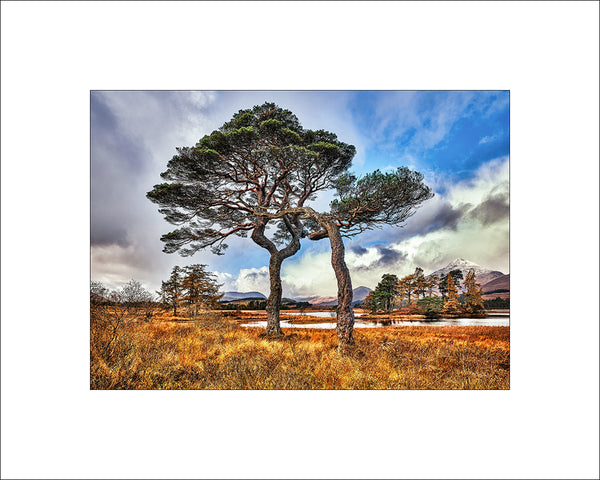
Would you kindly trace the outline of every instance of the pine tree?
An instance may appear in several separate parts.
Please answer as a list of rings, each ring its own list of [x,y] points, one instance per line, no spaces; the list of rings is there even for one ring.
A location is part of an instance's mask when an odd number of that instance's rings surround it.
[[[433,289],[439,285],[440,280],[438,276],[436,275],[431,275],[428,277],[426,277],[426,286],[429,298],[433,296]]]
[[[443,313],[453,315],[457,314],[461,312],[461,307],[458,296],[458,290],[453,281],[451,274],[448,274],[446,283],[447,291],[447,296],[444,304]]]
[[[391,311],[394,298],[397,294],[398,290],[397,288],[398,280],[397,276],[392,274],[384,274],[381,280],[376,287],[373,294],[374,301],[378,309],[380,309],[388,313]]]
[[[466,290],[464,295],[465,301],[465,311],[470,314],[482,314],[485,310],[484,304],[482,296],[483,292],[479,284],[476,283],[475,278],[475,274],[473,270],[470,270],[467,274],[464,282],[464,286]]]
[[[162,281],[161,288],[157,293],[159,294],[162,303],[173,308],[173,315],[177,316],[177,308],[181,299],[182,293],[182,269],[178,266],[174,266],[171,275],[167,281]]]
[[[194,319],[196,318],[199,305],[210,307],[215,307],[216,303],[222,296],[218,291],[221,285],[217,284],[215,275],[205,270],[206,265],[194,264],[184,268],[185,275],[182,281],[183,298],[188,304],[192,306]]]
[[[401,299],[400,303],[402,304],[403,299],[406,298],[408,307],[412,302],[412,295],[415,290],[415,278],[414,274],[402,278],[398,283],[398,288]]]
[[[427,282],[424,276],[422,267],[417,267],[413,275],[413,283],[415,294],[418,300],[420,294],[424,298],[427,287]]]
[[[371,313],[372,313],[376,312],[377,308],[376,301],[375,303],[374,296],[374,291],[370,291],[367,295],[364,301],[364,308],[369,309]]]

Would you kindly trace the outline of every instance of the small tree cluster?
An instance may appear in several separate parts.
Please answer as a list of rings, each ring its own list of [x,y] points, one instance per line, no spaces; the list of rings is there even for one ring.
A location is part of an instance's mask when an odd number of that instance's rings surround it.
[[[137,319],[150,320],[156,305],[152,294],[144,288],[140,282],[132,279],[128,282],[120,289],[114,290],[110,290],[104,286],[101,282],[92,281],[90,285],[90,302],[92,309],[101,310],[105,313],[109,310],[110,316],[115,317]]]
[[[383,275],[382,279],[373,291],[365,298],[364,306],[374,312],[389,312],[395,308],[407,307],[429,317],[435,317],[441,314],[450,315],[466,314],[471,315],[482,315],[485,311],[482,288],[475,282],[475,274],[472,270],[467,273],[463,287],[465,291],[464,295],[459,295],[460,280],[464,277],[460,270],[454,270],[441,279],[436,276],[425,277],[422,268],[417,267],[414,273],[399,280],[396,275],[388,274]],[[434,295],[434,290],[437,286],[441,296]]]
[[[93,358],[102,358],[105,363],[109,364],[118,350],[117,344],[119,340],[128,329],[129,325],[139,320],[150,321],[157,306],[151,294],[137,280],[131,280],[120,289],[110,290],[100,282],[92,281],[90,285],[90,340],[91,354]]]
[[[398,285],[398,295],[396,299],[396,302],[399,307],[406,306],[410,306],[413,302],[424,298],[427,294],[430,298],[433,294],[433,290],[437,285],[437,277],[433,276],[425,277],[421,267],[417,267],[413,274],[406,276],[399,280]]]
[[[216,277],[213,273],[206,271],[206,265],[199,264],[195,264],[183,268],[178,266],[174,267],[168,280],[162,282],[161,289],[157,292],[160,298],[161,302],[165,307],[173,309],[173,315],[177,315],[177,309],[182,305],[188,307],[188,311],[194,318],[197,316],[199,307],[213,309],[218,307],[218,300],[223,296],[218,292],[221,285],[217,283]]]

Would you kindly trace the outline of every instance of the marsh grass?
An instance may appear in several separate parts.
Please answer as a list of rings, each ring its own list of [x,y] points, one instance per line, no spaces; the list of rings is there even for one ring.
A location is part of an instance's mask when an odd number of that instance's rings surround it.
[[[336,330],[284,329],[285,337],[273,339],[264,336],[264,328],[242,328],[235,317],[209,313],[201,315],[194,322],[174,321],[167,315],[155,316],[152,322],[123,321],[116,330],[92,312],[91,325],[91,372],[90,383],[92,389],[509,389],[509,327],[389,327],[354,330],[355,344],[346,355],[337,354]]]

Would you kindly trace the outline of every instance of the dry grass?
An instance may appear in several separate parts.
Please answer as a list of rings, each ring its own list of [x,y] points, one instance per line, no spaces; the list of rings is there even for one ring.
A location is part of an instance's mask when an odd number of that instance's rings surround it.
[[[375,329],[358,329],[354,331],[356,344],[347,356],[338,355],[335,330],[305,329],[284,329],[285,337],[276,340],[264,337],[264,328],[239,328],[238,319],[212,313],[203,315],[195,322],[175,322],[167,316],[153,318],[153,322],[123,321],[116,331],[101,313],[92,312],[91,346],[91,389],[509,389],[509,327],[387,327]]]

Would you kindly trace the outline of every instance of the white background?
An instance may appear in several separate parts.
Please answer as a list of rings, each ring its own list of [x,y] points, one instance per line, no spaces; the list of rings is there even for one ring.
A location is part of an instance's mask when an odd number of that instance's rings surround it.
[[[552,2],[282,3],[2,2],[2,478],[598,478],[598,2]],[[511,89],[511,390],[498,392],[416,391],[263,392],[259,391],[105,392],[89,391],[88,297],[89,273],[89,89]]]

